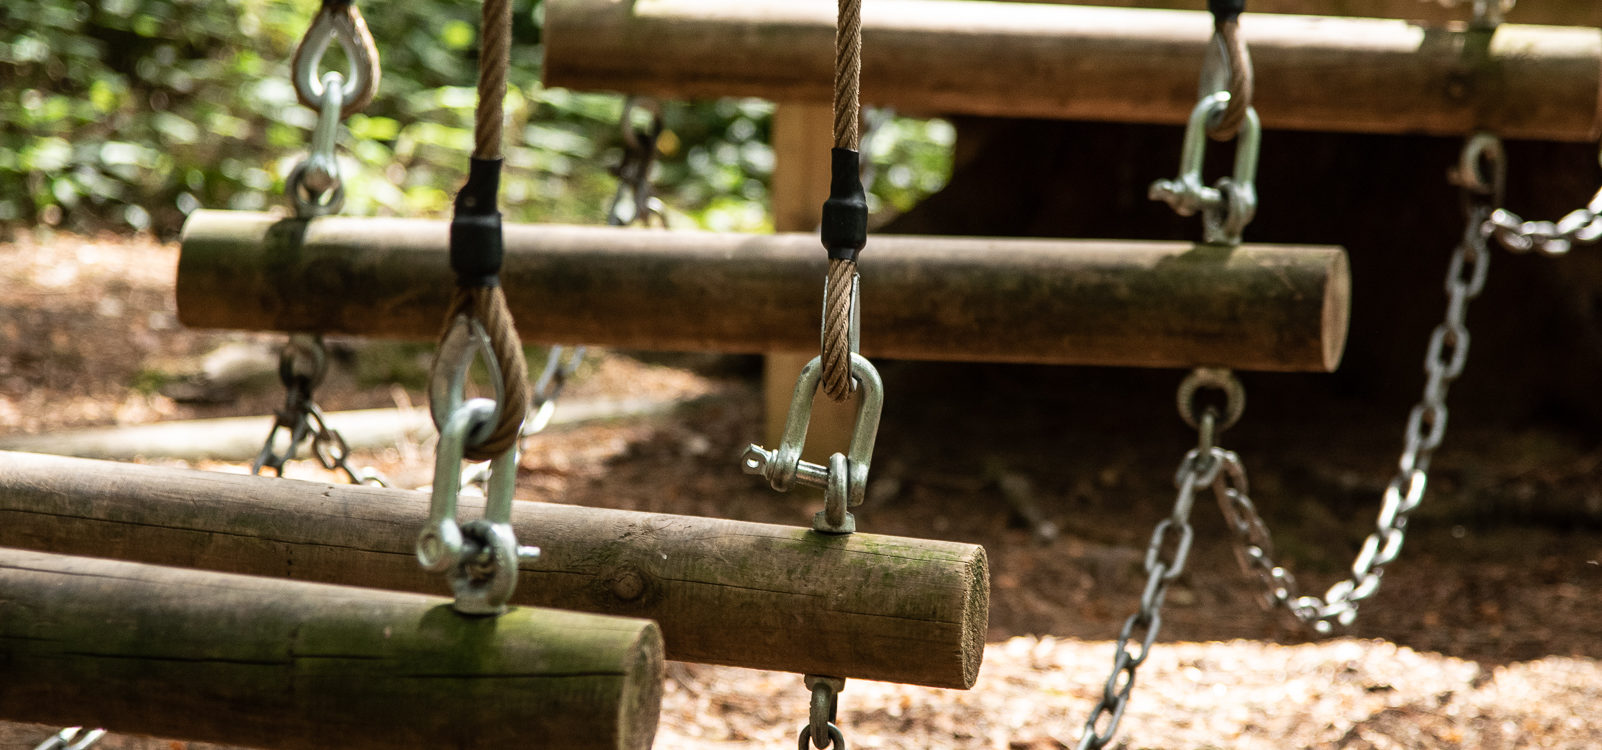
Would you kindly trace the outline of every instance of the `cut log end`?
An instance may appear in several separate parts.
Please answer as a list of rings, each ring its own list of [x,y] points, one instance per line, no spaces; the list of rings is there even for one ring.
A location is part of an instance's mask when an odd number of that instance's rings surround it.
[[[964,603],[962,625],[962,689],[971,688],[976,681],[981,667],[988,630],[989,596],[989,576],[987,555],[983,547],[975,546],[967,569],[970,583]]]
[[[1325,291],[1323,297],[1322,334],[1324,372],[1334,372],[1341,362],[1346,345],[1349,331],[1351,300],[1351,276],[1348,256],[1344,253],[1336,253],[1331,256],[1325,282]]]

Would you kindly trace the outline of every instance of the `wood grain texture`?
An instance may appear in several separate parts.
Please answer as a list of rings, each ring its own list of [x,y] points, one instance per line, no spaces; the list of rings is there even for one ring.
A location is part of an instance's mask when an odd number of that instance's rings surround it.
[[[1344,349],[1350,292],[1345,253],[1338,247],[1250,245],[1232,249],[1171,242],[876,236],[862,257],[863,353],[868,357],[1185,368],[1201,365],[1277,371],[1333,371]],[[527,341],[576,342],[643,349],[733,352],[818,352],[821,280],[827,263],[814,234],[749,235],[550,225],[508,225],[502,280],[520,331]],[[426,339],[433,337],[448,296],[447,221],[326,217],[307,222],[245,212],[198,211],[189,218],[183,237],[177,291],[180,321],[193,327],[320,332]]]
[[[865,534],[822,536],[805,528],[557,505],[517,502],[512,520],[519,542],[543,548],[538,561],[523,561],[513,603],[651,619],[659,622],[670,659],[958,688],[970,687],[978,674],[988,616],[988,568],[984,550],[976,545]],[[421,571],[413,555],[414,540],[428,513],[425,493],[142,466],[30,454],[0,453],[0,546],[317,582],[431,593],[446,592],[444,579]],[[462,519],[481,517],[481,499],[462,497]]]
[[[1255,104],[1266,129],[1460,136],[1484,129],[1508,138],[1590,142],[1602,131],[1598,96],[1602,83],[1602,33],[1598,29],[1505,25],[1491,35],[1454,26],[1423,27],[1399,20],[1246,14],[1240,23],[1257,71]],[[894,107],[904,112],[1182,125],[1195,105],[1198,71],[1212,28],[1211,15],[1201,10],[1153,10],[1024,3],[883,0],[865,5],[862,86],[865,104]],[[748,95],[779,101],[828,101],[831,96],[833,5],[772,0],[553,0],[546,7],[545,82],[549,85],[584,90],[612,90],[682,100]]]
[[[517,746],[642,749],[651,747],[660,708],[663,659],[660,632],[648,621],[521,607],[495,619],[456,614],[445,598],[216,573],[0,548],[0,715],[12,720],[109,727],[121,732],[240,745],[288,749],[429,747],[498,748]]]

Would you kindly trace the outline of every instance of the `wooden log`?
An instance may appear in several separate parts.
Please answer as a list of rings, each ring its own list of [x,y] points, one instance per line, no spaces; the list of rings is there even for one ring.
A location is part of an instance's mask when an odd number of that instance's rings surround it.
[[[1468,22],[1473,16],[1473,0],[1447,4],[1430,0],[1252,0],[1247,7],[1248,13],[1297,14],[1315,13],[1326,16],[1399,19],[1435,24]],[[1592,0],[1520,0],[1504,17],[1506,22],[1521,24],[1602,27],[1602,5]],[[1196,10],[1199,6],[1195,0],[1020,0],[1022,1],[1074,5],[1181,10]]]
[[[971,687],[979,669],[988,617],[988,577],[985,550],[977,545],[860,534],[831,537],[805,528],[536,503],[516,502],[512,521],[519,541],[543,548],[539,560],[522,562],[513,603],[653,619],[660,624],[670,659],[957,688]],[[421,571],[413,555],[413,543],[428,514],[425,493],[202,472],[17,453],[0,453],[0,546],[309,581],[429,593],[445,592],[444,579]],[[462,519],[482,515],[481,499],[463,497]]]
[[[1092,241],[877,236],[863,254],[862,351],[869,357],[1155,367],[1225,366],[1243,370],[1330,371],[1338,364],[1345,342],[1350,290],[1345,252],[1335,247],[1247,245],[1232,250],[1174,242]],[[507,225],[503,285],[525,340],[579,342],[646,349],[757,352],[817,350],[825,256],[814,234],[748,235],[548,225]],[[447,221],[326,217],[306,222],[257,213],[198,211],[185,224],[177,285],[179,318],[190,327],[304,331],[432,339],[451,291]]]
[[[1423,28],[1398,20],[1327,18],[1249,13],[1240,22],[1257,71],[1255,104],[1265,128],[1454,136],[1486,129],[1509,138],[1590,142],[1602,131],[1598,96],[1602,85],[1602,33],[1595,29],[1503,25],[1493,36],[1456,27]],[[1212,24],[1208,12],[934,0],[884,0],[863,5],[863,102],[913,112],[1182,125],[1195,105],[1198,74]],[[613,90],[679,99],[749,96],[782,101],[829,101],[832,94],[834,6],[778,0],[552,0],[546,6],[545,84],[585,90]]]
[[[213,573],[0,548],[0,716],[12,720],[109,727],[121,732],[270,748],[320,750],[331,747],[375,750],[402,747],[503,748],[525,745],[568,748],[650,748],[657,727],[664,662],[660,632],[652,622],[522,607],[498,618],[460,616],[438,597]]]

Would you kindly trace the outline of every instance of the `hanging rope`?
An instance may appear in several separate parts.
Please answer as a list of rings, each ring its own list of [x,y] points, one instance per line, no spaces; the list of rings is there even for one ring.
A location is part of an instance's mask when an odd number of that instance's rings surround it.
[[[1209,9],[1214,17],[1215,44],[1219,44],[1228,70],[1227,89],[1231,96],[1226,109],[1215,121],[1209,122],[1207,132],[1213,140],[1226,141],[1235,137],[1253,101],[1254,75],[1247,46],[1239,31],[1239,16],[1244,11],[1245,0],[1209,0]]]
[[[446,315],[441,344],[448,335],[458,314],[480,322],[489,336],[492,351],[498,363],[505,396],[496,424],[480,443],[468,447],[464,455],[471,460],[492,460],[515,444],[530,401],[527,367],[521,344],[498,278],[504,252],[498,201],[505,97],[510,56],[511,14],[510,0],[485,0],[483,7],[474,151],[467,183],[457,196],[451,230],[451,265],[457,276],[457,288]]]
[[[866,243],[866,201],[860,179],[860,147],[861,0],[839,0],[836,39],[831,195],[823,210],[822,238],[830,256],[822,347],[822,387],[831,400],[843,401],[852,393],[853,383],[850,372],[852,296],[857,254]]]

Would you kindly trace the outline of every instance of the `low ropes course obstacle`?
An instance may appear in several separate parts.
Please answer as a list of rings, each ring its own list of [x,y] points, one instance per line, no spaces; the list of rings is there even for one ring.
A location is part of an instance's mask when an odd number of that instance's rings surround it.
[[[1178,394],[1181,415],[1198,430],[1198,445],[1181,462],[1173,511],[1152,533],[1141,605],[1119,634],[1111,676],[1079,742],[1083,749],[1109,743],[1160,627],[1164,593],[1186,568],[1195,492],[1211,488],[1237,538],[1242,567],[1265,582],[1266,602],[1321,633],[1350,624],[1402,547],[1408,515],[1422,500],[1431,456],[1445,434],[1447,390],[1467,361],[1466,307],[1484,285],[1491,237],[1510,249],[1555,254],[1602,236],[1598,200],[1558,222],[1526,222],[1500,206],[1504,156],[1495,137],[1471,136],[1456,175],[1470,215],[1447,276],[1448,314],[1429,342],[1425,395],[1410,416],[1400,468],[1349,578],[1311,598],[1274,559],[1272,543],[1250,500],[1243,463],[1217,439],[1244,411],[1244,391],[1227,368],[1328,371],[1339,361],[1349,300],[1343,252],[1336,248],[1267,248],[1239,243],[1254,212],[1258,98],[1272,127],[1462,134],[1486,126],[1505,136],[1571,140],[1594,138],[1601,44],[1595,30],[1501,27],[1486,13],[1424,45],[1415,31],[1384,22],[1254,18],[1248,28],[1268,78],[1255,77],[1238,19],[1242,3],[1214,0],[1206,14],[971,3],[918,14],[925,0],[873,3],[865,20],[853,0],[842,0],[834,25],[835,177],[822,231],[828,259],[804,257],[801,239],[685,234],[573,228],[511,228],[503,243],[488,164],[498,149],[493,29],[503,27],[505,7],[487,4],[476,162],[452,227],[401,225],[374,241],[383,223],[303,213],[291,220],[201,213],[187,229],[179,286],[186,323],[230,306],[207,299],[206,284],[228,287],[232,302],[261,300],[264,313],[234,327],[321,332],[360,327],[360,315],[273,296],[269,277],[287,267],[306,287],[338,295],[390,273],[374,300],[403,322],[370,335],[425,337],[438,330],[400,315],[409,308],[445,309],[447,296],[429,287],[451,267],[472,303],[454,304],[431,392],[443,439],[432,495],[378,489],[148,470],[28,456],[0,457],[47,474],[0,489],[0,513],[12,519],[0,545],[124,556],[141,563],[106,563],[12,550],[0,572],[34,587],[58,572],[93,580],[94,565],[127,566],[104,575],[158,585],[232,587],[231,576],[150,568],[149,562],[326,581],[370,576],[384,588],[440,590],[408,556],[449,577],[456,601],[407,599],[467,629],[529,615],[520,601],[659,619],[668,656],[803,672],[813,700],[800,745],[845,747],[835,714],[846,676],[968,687],[977,671],[986,595],[983,551],[973,546],[851,534],[871,455],[882,388],[865,356],[934,357],[938,335],[976,330],[971,343],[1018,322],[985,318],[981,308],[920,310],[940,322],[893,344],[895,310],[993,265],[1014,296],[1038,301],[1059,330],[1080,290],[1152,304],[1170,294],[1216,300],[1190,329],[1158,305],[1156,346],[1127,346],[1037,328],[1005,344],[1045,350],[1042,356],[971,348],[955,358],[1195,367]],[[773,450],[753,444],[741,465],[782,491],[800,483],[822,489],[825,502],[809,529],[511,503],[512,471],[529,398],[516,362],[501,372],[496,400],[466,400],[459,387],[473,359],[495,371],[518,356],[513,314],[540,332],[530,338],[737,351],[822,348],[798,383],[783,443]],[[870,295],[864,295],[854,262],[866,243],[851,163],[860,79],[882,103],[910,97],[937,111],[1187,123],[1179,177],[1152,184],[1151,197],[1204,219],[1204,244],[967,240],[922,257],[911,243],[898,268],[895,239],[874,238]],[[555,0],[548,11],[550,82],[676,95],[751,94],[790,100],[824,99],[822,37],[829,23],[818,9],[691,0]],[[723,329],[727,307],[689,318],[712,334],[605,317],[594,298],[525,310],[489,303],[504,273],[510,290],[620,287],[669,309],[774,294],[790,302]],[[876,596],[891,622],[917,609],[912,627],[943,659],[928,675],[898,648],[829,655],[780,645],[808,627],[823,635],[811,643],[848,644],[876,626],[814,603]],[[820,465],[799,460],[808,407],[818,386],[833,398],[861,394],[852,448]],[[728,524],[742,553],[821,573],[821,585],[783,579],[745,591],[761,569],[711,566],[705,525]],[[5,639],[6,659],[37,659],[35,629],[83,634],[103,603],[90,587],[79,610],[48,609]],[[589,35],[592,50],[649,39],[662,60],[652,70],[574,62],[574,41]],[[144,724],[80,695],[34,713],[34,720]],[[735,596],[752,633],[709,645],[695,634]],[[153,597],[148,622],[200,628],[210,615],[191,601]],[[495,458],[484,505],[458,496],[461,457]],[[1210,186],[1200,179],[1207,138],[1237,141],[1233,175]],[[172,717],[197,707],[150,714],[176,723],[160,732],[251,743],[249,735],[209,736],[205,718]],[[589,708],[638,703],[654,729],[654,696],[612,684]],[[1102,74],[1044,87],[1026,76],[1074,70],[1075,55],[1093,55]],[[1177,84],[1204,42],[1208,51],[1199,102]],[[263,623],[316,620],[255,592]],[[308,589],[293,599],[336,600],[352,591],[320,583],[243,581]],[[778,609],[764,593],[814,604],[779,627],[761,620]],[[585,735],[600,746],[648,746],[647,729]],[[1295,293],[1276,298],[1251,280],[1267,267],[1294,280]],[[705,270],[706,247],[717,250],[710,282],[676,298],[672,289]],[[912,575],[907,560],[885,563],[887,548],[943,571],[938,582]],[[755,65],[732,66],[718,56],[764,38]],[[1276,315],[1294,321],[1277,339],[1251,332],[1254,319]],[[747,250],[769,253],[781,272],[753,279]],[[986,35],[986,66],[958,65],[963,47]],[[221,248],[264,257],[231,274],[219,261]],[[1288,86],[1319,66],[1328,65],[1329,87]],[[361,627],[374,627],[382,593],[366,592]],[[283,707],[296,727],[324,720],[311,709]],[[633,663],[661,671],[643,635]],[[280,493],[289,516],[245,499]],[[821,337],[817,322],[816,279],[827,278]],[[888,595],[858,590],[857,578],[896,589]],[[76,486],[50,483],[75,473],[100,477]],[[1132,98],[1131,79],[1166,95]],[[210,498],[211,482],[246,482]],[[325,10],[355,12],[349,1],[327,0]],[[1260,305],[1247,316],[1231,317],[1229,305]],[[621,266],[657,263],[655,278]],[[270,626],[245,645],[277,642]],[[1213,389],[1223,400],[1209,408],[1196,396]],[[598,722],[597,712],[546,719]],[[1053,285],[1030,287],[1038,265]],[[1241,334],[1253,343],[1232,352],[1228,341]],[[168,486],[190,487],[182,498],[164,498]],[[917,65],[919,76],[896,75],[898,64]],[[641,621],[607,619],[618,633]],[[783,27],[782,41],[755,32]],[[1075,259],[1052,269],[1054,254]]]

